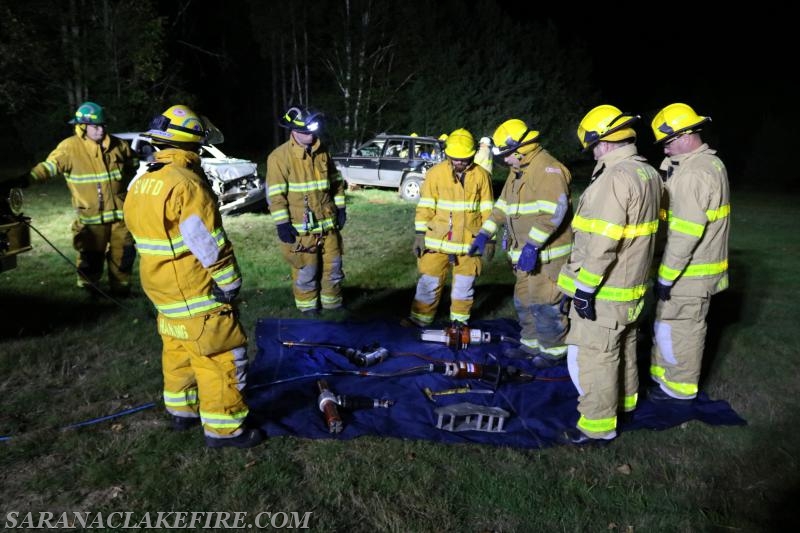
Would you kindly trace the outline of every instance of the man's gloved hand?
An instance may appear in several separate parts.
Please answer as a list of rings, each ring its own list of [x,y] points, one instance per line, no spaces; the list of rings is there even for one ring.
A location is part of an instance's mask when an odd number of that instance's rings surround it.
[[[487,262],[492,260],[495,254],[496,247],[495,242],[490,241],[486,243],[485,250],[483,256]]]
[[[412,251],[416,258],[421,258],[425,251],[425,233],[417,232],[415,235],[415,239]]]
[[[216,283],[212,283],[212,293],[214,297],[217,302],[229,304],[233,302],[238,295],[241,286],[236,286],[236,287],[227,291],[220,288]]]
[[[468,250],[468,256],[480,255],[484,255],[486,245],[489,239],[489,235],[481,230],[474,239],[470,246]]]
[[[341,231],[345,225],[347,216],[346,215],[346,208],[344,207],[340,207],[338,208],[337,209],[337,226]]]
[[[298,234],[296,229],[289,222],[285,222],[276,225],[278,236],[281,241],[287,244],[291,244],[295,242]]]
[[[535,246],[529,243],[526,243],[522,250],[516,266],[517,270],[525,272],[532,272],[537,266],[539,249]]]
[[[666,301],[671,299],[671,293],[672,285],[666,285],[657,280],[655,284],[654,289],[656,295],[658,299],[662,301]]]
[[[578,288],[576,288],[572,304],[578,315],[582,318],[587,319],[592,321],[596,320],[595,303],[595,294],[586,292]]]

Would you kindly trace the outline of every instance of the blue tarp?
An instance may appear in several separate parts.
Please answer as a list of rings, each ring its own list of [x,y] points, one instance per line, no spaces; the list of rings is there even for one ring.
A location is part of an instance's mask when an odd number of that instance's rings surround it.
[[[529,362],[504,358],[502,352],[515,345],[507,341],[471,346],[465,350],[455,351],[442,344],[423,342],[419,339],[420,330],[386,322],[332,322],[297,319],[261,319],[256,326],[257,355],[250,367],[246,393],[254,421],[271,436],[292,435],[304,437],[349,439],[364,435],[370,435],[455,443],[467,442],[524,448],[539,448],[555,444],[558,435],[577,422],[577,393],[564,366],[542,370],[535,369]],[[491,385],[478,380],[457,380],[434,373],[400,376],[369,376],[341,375],[342,371],[364,370],[380,374],[392,374],[430,363],[429,359],[515,366],[537,377],[532,382],[499,384],[494,394],[471,393],[438,397],[434,404],[422,392],[427,387],[435,391],[470,385],[473,389],[492,389]],[[738,425],[746,423],[724,400],[712,401],[702,393],[690,406],[654,405],[641,393],[639,405],[629,420],[620,420],[619,432],[644,428],[662,430],[694,419],[713,425]],[[437,428],[436,408],[463,402],[502,408],[510,413],[502,433],[472,431],[452,432]],[[317,379],[326,379],[333,394],[394,400],[392,407],[347,411],[340,409],[345,430],[335,435],[330,434],[317,404],[319,392],[316,385]],[[285,347],[282,340],[332,344],[358,348],[376,343],[388,349],[391,355],[385,361],[366,368],[355,366],[345,356],[328,347]],[[512,319],[471,322],[471,327],[515,338],[519,338],[519,326]],[[642,387],[649,385],[649,376],[641,375]]]

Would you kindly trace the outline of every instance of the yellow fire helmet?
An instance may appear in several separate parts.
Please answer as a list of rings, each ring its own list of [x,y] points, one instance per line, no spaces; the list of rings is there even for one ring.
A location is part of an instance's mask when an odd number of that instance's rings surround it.
[[[453,131],[447,138],[445,142],[445,154],[452,159],[470,159],[475,155],[476,151],[474,137],[468,130],[460,128]]]
[[[581,121],[577,130],[577,136],[584,149],[589,149],[600,141],[614,142],[632,138],[636,139],[636,131],[630,126],[641,117],[637,115],[626,114],[616,107],[611,105],[600,105],[589,111]]]
[[[494,146],[491,150],[496,157],[504,157],[512,153],[517,152],[523,154],[527,153],[535,148],[535,144],[539,137],[540,133],[528,127],[526,123],[519,119],[509,119],[500,125],[495,131],[492,138]]]
[[[150,128],[144,135],[168,144],[181,143],[203,143],[206,138],[206,130],[204,122],[195,112],[185,105],[174,105],[153,119],[150,124]]]
[[[685,133],[690,133],[699,129],[699,127],[707,122],[711,121],[710,117],[699,116],[690,105],[679,103],[675,103],[667,106],[657,113],[651,123],[651,127],[657,142],[666,141],[678,135]]]

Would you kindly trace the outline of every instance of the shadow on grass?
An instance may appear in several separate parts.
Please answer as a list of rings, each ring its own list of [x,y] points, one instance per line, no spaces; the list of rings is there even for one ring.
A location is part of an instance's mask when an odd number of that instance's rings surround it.
[[[387,320],[399,320],[408,316],[415,293],[415,287],[405,288],[366,289],[355,287],[343,287],[345,304],[353,319],[364,320],[382,319]],[[476,287],[474,303],[471,314],[473,319],[480,319],[488,317],[501,308],[513,297],[513,285],[503,284],[489,284]],[[450,296],[450,285],[446,285],[438,308],[435,322],[449,323]]]
[[[16,294],[0,294],[5,312],[3,319],[0,323],[0,340],[39,337],[47,335],[53,331],[72,326],[83,326],[110,314],[122,313],[123,309],[110,300],[94,299],[86,294],[76,292],[74,299],[53,299],[43,296]],[[125,305],[128,300],[122,300],[120,304]]]

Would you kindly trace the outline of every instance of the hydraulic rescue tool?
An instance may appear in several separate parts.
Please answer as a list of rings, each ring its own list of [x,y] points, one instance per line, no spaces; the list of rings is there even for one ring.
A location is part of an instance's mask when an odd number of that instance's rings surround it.
[[[324,417],[325,421],[330,433],[340,433],[343,429],[343,423],[338,411],[339,407],[346,410],[351,410],[375,408],[389,408],[394,404],[394,400],[382,399],[375,399],[362,396],[355,396],[335,395],[330,389],[326,380],[317,380],[317,387],[319,391],[319,395],[317,400],[318,406]]]
[[[359,348],[353,348],[336,344],[295,341],[282,341],[282,345],[289,347],[301,346],[308,347],[323,347],[331,349],[347,357],[349,361],[358,366],[365,367],[371,366],[385,360],[390,355],[386,348],[380,347],[377,343]]]
[[[459,323],[454,323],[451,327],[441,330],[426,329],[421,332],[421,340],[442,343],[454,349],[459,350],[467,348],[470,345],[486,344],[510,339],[501,335],[494,335],[489,332],[471,328]]]

